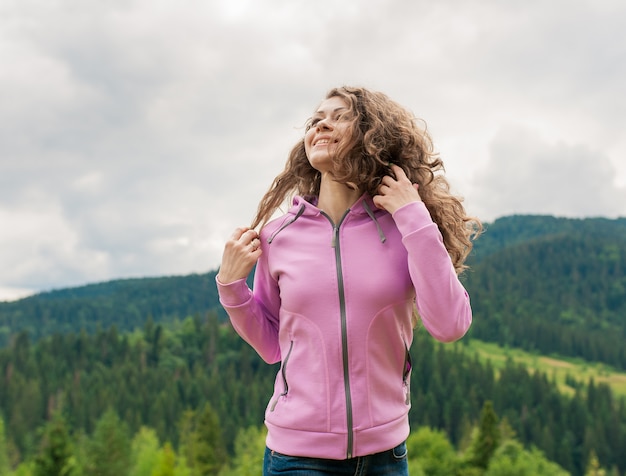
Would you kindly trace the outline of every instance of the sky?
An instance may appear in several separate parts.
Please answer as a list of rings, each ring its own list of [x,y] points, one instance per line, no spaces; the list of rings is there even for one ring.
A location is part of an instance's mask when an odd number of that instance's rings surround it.
[[[426,122],[455,194],[464,197],[467,211],[487,222],[513,214],[546,214],[568,217],[626,217],[626,3],[622,0],[527,0],[523,2],[492,0],[314,0],[109,0],[0,0],[0,301],[17,299],[33,293],[123,278],[203,273],[218,269],[224,243],[236,227],[250,224],[260,198],[284,166],[290,148],[303,137],[303,125],[332,86],[361,86],[384,92]]]

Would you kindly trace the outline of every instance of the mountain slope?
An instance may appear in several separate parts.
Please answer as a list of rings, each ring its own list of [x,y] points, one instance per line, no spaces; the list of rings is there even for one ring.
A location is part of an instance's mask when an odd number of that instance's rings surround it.
[[[42,293],[13,302],[0,302],[0,347],[9,343],[10,336],[25,329],[33,340],[54,333],[78,332],[81,328],[91,334],[99,327],[105,329],[115,325],[119,331],[128,331],[142,326],[149,315],[157,322],[205,313],[210,310],[220,308],[215,283],[216,271],[203,274],[150,278],[123,279]]]
[[[493,223],[485,223],[485,231],[474,244],[474,249],[468,260],[468,264],[475,264],[501,250],[517,246],[519,244],[526,243],[551,237],[560,237],[573,234],[592,235],[601,235],[623,241],[626,236],[626,218],[611,219],[605,218],[593,218],[577,219],[551,216],[547,215],[513,215],[496,219]]]
[[[464,279],[472,300],[475,319],[470,334],[479,339],[546,353],[555,353],[608,363],[622,369],[626,369],[626,351],[622,343],[626,337],[626,220],[589,219],[585,220],[557,219],[550,217],[513,217],[495,222],[479,240],[472,261],[473,266]]]
[[[479,339],[541,352],[547,354],[554,353],[607,363],[621,369],[626,369],[626,351],[623,344],[626,338],[626,218],[612,220],[603,218],[571,219],[548,216],[518,216],[499,218],[486,226],[486,232],[478,239],[468,262],[472,268],[462,277],[472,299],[475,320],[469,335]],[[157,322],[218,310],[221,319],[226,318],[219,305],[214,280],[217,271],[183,276],[118,280],[43,293],[14,302],[0,303],[0,346],[5,346],[18,331],[26,329],[33,340],[49,334],[75,332],[85,329],[88,333],[115,325],[120,332],[142,327],[149,315]]]

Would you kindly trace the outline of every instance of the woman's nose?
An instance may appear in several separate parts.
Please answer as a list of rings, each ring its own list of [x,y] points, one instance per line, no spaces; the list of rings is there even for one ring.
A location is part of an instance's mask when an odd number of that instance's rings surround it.
[[[321,119],[317,122],[316,126],[318,129],[319,130],[325,130],[333,128],[330,122],[327,118],[323,118],[325,119]]]

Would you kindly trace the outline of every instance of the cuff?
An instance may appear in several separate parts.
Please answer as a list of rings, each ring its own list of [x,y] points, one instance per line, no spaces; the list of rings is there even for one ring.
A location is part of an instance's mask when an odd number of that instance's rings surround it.
[[[423,202],[419,201],[420,202],[412,202],[403,206],[395,211],[392,216],[400,233],[404,237],[427,226],[435,224],[432,219],[428,210]]]
[[[216,282],[220,301],[223,306],[234,307],[239,306],[247,302],[250,298],[251,292],[247,285],[245,278],[226,284],[221,283],[216,276]]]

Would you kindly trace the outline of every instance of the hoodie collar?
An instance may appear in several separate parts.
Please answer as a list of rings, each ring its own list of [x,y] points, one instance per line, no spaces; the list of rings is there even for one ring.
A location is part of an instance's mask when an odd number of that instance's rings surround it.
[[[321,215],[321,211],[317,206],[318,198],[315,196],[295,196],[291,207],[288,213],[290,217],[284,221],[282,225],[268,238],[268,243],[271,243],[277,234],[285,228],[293,223],[302,216],[316,216]],[[369,194],[365,193],[350,207],[348,214],[357,215],[367,215],[374,223],[377,229],[381,243],[385,243],[386,238],[382,229],[376,217],[376,211],[378,210]]]
[[[288,213],[296,214],[301,206],[305,207],[304,212],[300,215],[317,215],[321,214],[321,210],[317,207],[318,201],[318,196],[295,196],[293,199],[292,206]],[[362,214],[372,215],[366,210],[378,210],[372,199],[368,193],[363,193],[349,209],[349,214],[364,215]]]

